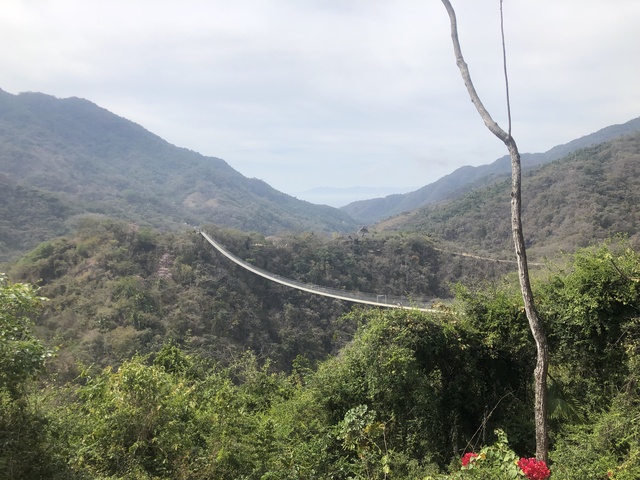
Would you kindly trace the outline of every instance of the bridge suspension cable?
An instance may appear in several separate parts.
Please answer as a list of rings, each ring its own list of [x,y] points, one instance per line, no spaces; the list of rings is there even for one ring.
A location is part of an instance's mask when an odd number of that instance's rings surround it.
[[[418,305],[414,299],[407,297],[390,296],[385,294],[372,294],[343,290],[334,289],[297,281],[277,275],[255,266],[239,258],[228,251],[205,232],[200,229],[199,233],[218,251],[224,256],[241,267],[255,274],[274,282],[296,289],[314,294],[352,302],[371,305],[386,308],[398,308],[416,310],[435,313],[440,311],[431,308],[416,306]],[[424,305],[427,302],[420,302]]]

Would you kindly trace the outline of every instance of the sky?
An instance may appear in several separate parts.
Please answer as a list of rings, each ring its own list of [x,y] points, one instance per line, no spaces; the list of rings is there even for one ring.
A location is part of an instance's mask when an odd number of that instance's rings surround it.
[[[261,179],[277,189],[305,200],[337,206],[383,192],[416,190],[463,166],[488,164],[507,153],[504,145],[487,130],[469,100],[454,59],[446,11],[439,0],[54,0],[4,0],[0,22],[0,88],[13,94],[32,90],[62,98],[81,97],[137,123],[175,145],[223,159],[246,177]],[[504,0],[505,30],[513,125],[512,132],[522,152],[542,152],[612,124],[623,123],[640,115],[640,0]],[[457,14],[462,50],[481,99],[496,121],[506,130],[507,120],[501,39],[499,0],[451,0]],[[330,193],[312,192],[319,187],[331,187]],[[340,189],[361,187],[350,196]]]

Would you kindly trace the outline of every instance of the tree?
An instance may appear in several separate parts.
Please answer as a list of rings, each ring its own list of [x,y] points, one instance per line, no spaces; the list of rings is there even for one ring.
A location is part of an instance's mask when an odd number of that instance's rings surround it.
[[[45,360],[49,353],[45,347],[32,333],[30,315],[37,311],[42,298],[37,296],[36,288],[27,283],[10,283],[5,275],[0,272],[0,478],[11,480],[34,478],[54,478],[54,471],[59,467],[61,472],[65,469],[56,460],[55,446],[51,445],[50,428],[46,418],[33,402],[31,392],[29,388],[30,382],[44,367]],[[59,478],[71,478],[66,475]]]
[[[536,311],[528,270],[528,265],[521,216],[521,169],[520,154],[516,143],[511,134],[511,121],[504,37],[504,29],[502,33],[503,54],[505,69],[505,78],[509,124],[508,131],[503,130],[493,119],[482,103],[476,91],[462,53],[457,31],[457,22],[455,12],[449,0],[442,0],[450,19],[451,34],[456,61],[465,85],[472,102],[489,130],[504,143],[510,154],[512,171],[511,214],[512,233],[517,261],[520,286],[526,314],[532,334],[536,343],[537,355],[536,367],[534,371],[535,391],[536,458],[546,462],[548,458],[547,393],[547,376],[549,356],[546,336],[540,319]],[[502,0],[500,2],[502,17]]]
[[[257,426],[257,415],[251,409],[246,395],[233,384],[226,371],[206,368],[193,357],[170,345],[165,345],[157,354],[152,364],[149,357],[135,356],[121,364],[116,372],[109,367],[97,374],[88,371],[82,385],[72,389],[73,400],[59,401],[58,414],[62,420],[66,454],[67,464],[81,478],[138,479],[211,479],[261,478],[252,474],[261,455],[252,441]]]
[[[31,323],[29,315],[37,310],[43,298],[36,296],[36,290],[32,285],[24,283],[10,283],[5,274],[0,273],[0,390],[8,391],[14,398],[20,396],[22,386],[26,380],[32,377],[44,368],[44,361],[48,354],[47,350],[38,339],[34,337],[30,329]]]

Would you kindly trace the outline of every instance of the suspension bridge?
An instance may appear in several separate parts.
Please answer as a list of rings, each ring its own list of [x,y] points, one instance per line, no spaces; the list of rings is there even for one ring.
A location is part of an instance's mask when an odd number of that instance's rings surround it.
[[[428,308],[426,305],[434,300],[421,300],[403,296],[392,296],[385,294],[364,293],[352,291],[329,288],[307,283],[300,282],[274,274],[249,263],[241,259],[227,250],[204,231],[199,230],[199,233],[219,252],[228,259],[243,268],[253,273],[276,283],[292,288],[318,295],[351,302],[370,305],[385,308],[395,308],[408,309],[434,313],[439,311],[432,308]]]

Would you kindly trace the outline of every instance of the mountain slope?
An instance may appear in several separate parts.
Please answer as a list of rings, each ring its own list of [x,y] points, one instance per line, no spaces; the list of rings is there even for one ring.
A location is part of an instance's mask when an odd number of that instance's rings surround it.
[[[531,252],[537,256],[557,254],[561,250],[569,251],[598,242],[617,234],[628,235],[633,243],[640,243],[640,224],[637,217],[640,212],[640,132],[574,152],[562,159],[528,171],[523,176],[523,219],[525,234]],[[418,231],[437,236],[470,252],[508,257],[512,256],[512,244],[510,226],[510,177],[505,175],[491,185],[475,189],[454,199],[426,206],[416,211],[381,222],[377,228],[383,229]]]
[[[130,221],[170,230],[184,224],[213,223],[246,231],[253,230],[268,234],[284,231],[349,231],[355,229],[355,223],[347,214],[331,207],[314,205],[279,192],[260,180],[246,178],[219,158],[207,157],[186,149],[175,147],[136,124],[109,112],[86,100],[77,98],[61,99],[38,93],[10,94],[0,90],[0,173],[17,185],[54,195],[66,204],[74,206],[75,214],[86,212],[112,215]]]
[[[360,222],[369,224],[391,216],[410,211],[421,207],[459,194],[477,186],[478,182],[489,183],[497,176],[510,172],[510,158],[506,155],[491,164],[476,167],[470,166],[462,167],[434,182],[410,193],[391,195],[386,197],[355,202],[340,208]],[[544,153],[522,154],[522,166],[525,171],[538,165],[551,162],[579,149],[598,144],[634,132],[640,131],[640,116],[623,124],[610,126],[562,145],[556,146]]]
[[[64,364],[72,350],[74,359],[87,363],[115,364],[135,352],[147,353],[167,341],[175,341],[207,356],[227,361],[250,348],[279,362],[280,368],[288,368],[299,353],[310,360],[320,360],[343,344],[353,330],[350,321],[338,319],[353,307],[352,303],[319,296],[277,284],[245,270],[221,255],[194,231],[160,233],[111,219],[85,219],[71,234],[41,243],[7,270],[12,278],[37,283],[41,288],[38,294],[50,298],[38,323],[39,335],[60,347],[55,364]],[[379,235],[356,239],[340,236],[331,237],[304,233],[272,237],[206,226],[206,230],[234,254],[258,267],[296,281],[345,290],[422,299],[451,297],[450,284],[464,279],[467,283],[497,278],[514,269],[512,265],[481,262],[445,254],[434,249],[431,239],[423,235]],[[75,371],[74,361],[61,369]]]
[[[33,188],[20,185],[5,175],[0,174],[0,238],[0,259],[9,258],[18,250],[22,250],[36,245],[40,240],[61,235],[66,231],[65,221],[74,214],[75,209],[55,195]],[[18,245],[21,249],[15,249]]]

